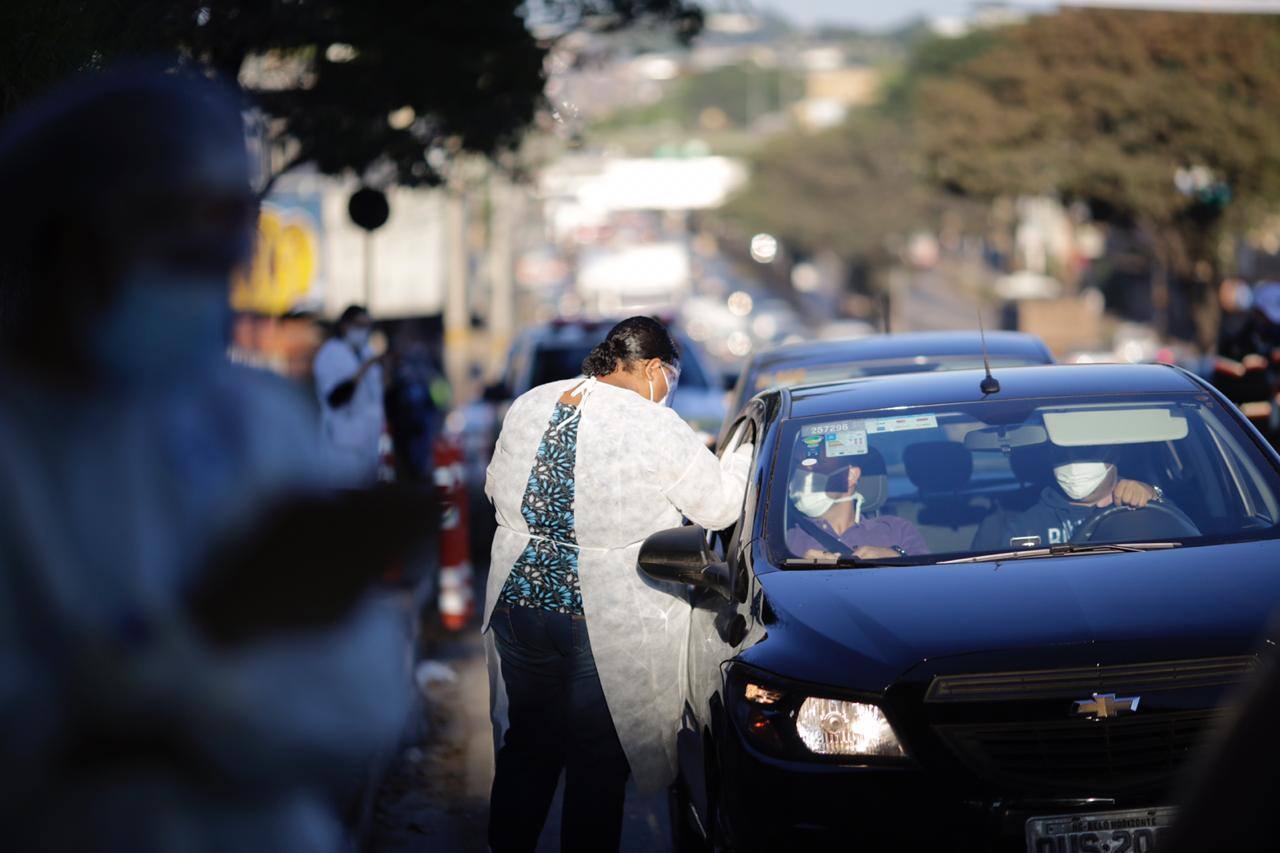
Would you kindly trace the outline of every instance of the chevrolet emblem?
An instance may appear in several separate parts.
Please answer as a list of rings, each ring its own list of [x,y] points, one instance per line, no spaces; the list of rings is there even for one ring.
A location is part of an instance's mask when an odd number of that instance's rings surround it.
[[[1137,712],[1141,697],[1117,698],[1115,694],[1098,694],[1094,693],[1091,700],[1081,700],[1073,703],[1073,713],[1098,719],[1112,718],[1121,714]]]

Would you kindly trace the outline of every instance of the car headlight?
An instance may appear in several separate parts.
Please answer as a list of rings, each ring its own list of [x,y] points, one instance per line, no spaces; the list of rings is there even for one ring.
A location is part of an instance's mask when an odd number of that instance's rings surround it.
[[[778,757],[797,759],[815,756],[895,761],[907,759],[907,754],[882,709],[877,704],[810,695],[806,685],[792,684],[783,679],[741,663],[728,666],[726,684],[728,707],[740,730],[752,745],[764,752]]]
[[[834,699],[807,697],[801,704],[795,722],[797,733],[804,744],[814,753],[826,755],[862,755],[892,757],[901,757],[905,754],[883,711],[875,705]]]

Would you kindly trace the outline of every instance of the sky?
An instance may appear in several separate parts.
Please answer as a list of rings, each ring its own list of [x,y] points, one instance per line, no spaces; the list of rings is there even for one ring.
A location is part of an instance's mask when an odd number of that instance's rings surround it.
[[[821,23],[843,24],[868,29],[887,29],[921,16],[965,16],[971,5],[971,0],[754,0],[753,6],[762,10],[775,11],[794,23],[805,26]]]
[[[888,29],[922,16],[966,17],[975,0],[720,0],[721,8],[752,7],[776,11],[796,24],[807,26],[819,23],[842,24],[872,30]],[[1280,9],[1279,0],[1076,0],[1094,5],[1236,12],[1247,11],[1277,13]],[[1053,7],[1058,4],[1052,0],[1015,0],[1014,5],[1025,7]],[[715,8],[715,2],[705,2],[705,8]]]

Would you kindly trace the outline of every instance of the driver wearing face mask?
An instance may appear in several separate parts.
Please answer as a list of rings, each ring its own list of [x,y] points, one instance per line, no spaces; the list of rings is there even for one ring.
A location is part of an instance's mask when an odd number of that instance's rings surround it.
[[[369,344],[373,322],[365,308],[353,304],[345,310],[338,320],[335,334],[317,352],[313,367],[314,380],[322,412],[322,434],[335,464],[358,482],[370,482],[376,477],[379,455],[379,444],[384,425],[383,383],[380,356],[373,352]]]
[[[1107,448],[1063,448],[1055,446],[1054,483],[1044,489],[1037,504],[1011,519],[1006,525],[1000,545],[1015,548],[1035,548],[1068,543],[1076,531],[1097,512],[1115,506],[1140,508],[1164,498],[1159,488],[1140,481],[1121,478]]]
[[[789,481],[788,494],[794,511],[786,537],[789,552],[809,560],[851,555],[862,560],[892,558],[927,553],[929,549],[916,527],[905,519],[876,513],[887,489],[885,464],[879,452],[873,449],[863,455],[827,457],[824,447],[817,456],[802,459]]]

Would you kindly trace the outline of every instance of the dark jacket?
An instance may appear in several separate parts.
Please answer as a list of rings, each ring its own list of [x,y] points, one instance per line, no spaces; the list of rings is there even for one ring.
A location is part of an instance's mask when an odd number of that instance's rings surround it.
[[[1023,512],[1013,516],[1007,520],[999,542],[993,547],[1045,547],[1069,542],[1073,533],[1093,515],[1103,510],[1096,507],[1079,505],[1071,502],[1058,487],[1051,485],[1044,488],[1037,503]],[[1030,541],[1024,537],[1039,537],[1039,542]],[[1010,541],[1015,538],[1021,539],[1016,544]]]

